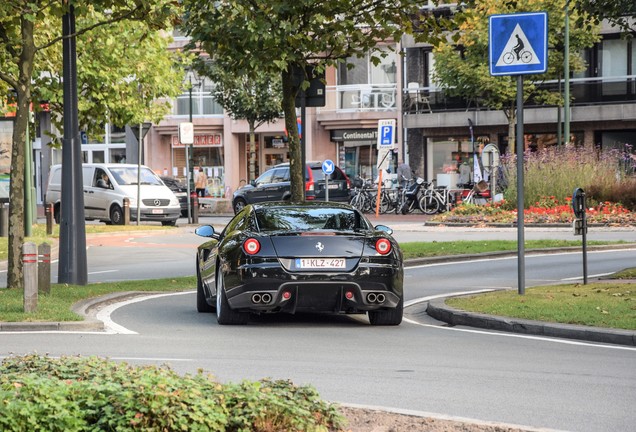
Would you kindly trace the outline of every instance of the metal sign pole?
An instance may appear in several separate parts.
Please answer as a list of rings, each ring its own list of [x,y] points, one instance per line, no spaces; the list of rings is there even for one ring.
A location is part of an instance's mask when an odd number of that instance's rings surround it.
[[[517,165],[517,227],[518,231],[517,235],[518,247],[518,294],[522,295],[525,294],[525,260],[524,255],[525,251],[524,236],[524,190],[523,167],[524,155],[523,94],[523,75],[518,75],[517,80],[517,91],[516,106],[517,120],[516,143]]]
[[[142,135],[143,129],[143,125],[141,122],[139,125],[138,150],[138,164],[137,169],[138,167],[137,176],[137,198],[136,221],[136,225],[140,225],[140,217],[141,197],[140,193],[141,179],[141,163],[142,153],[143,133]]]

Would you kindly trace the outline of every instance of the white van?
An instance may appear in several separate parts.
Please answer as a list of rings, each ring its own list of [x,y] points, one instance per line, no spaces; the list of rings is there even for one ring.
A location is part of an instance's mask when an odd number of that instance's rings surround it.
[[[134,164],[114,164],[92,163],[94,164],[82,164],[85,220],[99,220],[109,224],[123,224],[124,220],[123,209],[123,200],[127,197],[130,201],[130,221],[137,221],[138,165]],[[174,194],[151,169],[145,166],[141,166],[140,177],[140,196],[141,200],[140,221],[158,221],[165,225],[174,226],[180,216],[181,208],[178,200]],[[45,201],[54,205],[53,212],[55,221],[59,224],[60,218],[62,165],[55,165],[51,167]]]

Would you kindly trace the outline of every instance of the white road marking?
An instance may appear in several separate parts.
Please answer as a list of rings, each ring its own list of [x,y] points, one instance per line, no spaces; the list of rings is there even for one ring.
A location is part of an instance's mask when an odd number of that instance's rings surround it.
[[[90,272],[87,274],[95,275],[93,274],[97,274],[110,273],[117,272],[120,270],[115,269],[113,270],[106,270],[100,271]]]
[[[419,326],[444,330],[478,334],[505,337],[517,338],[544,341],[563,344],[603,348],[632,351],[636,351],[636,347],[632,347],[617,345],[608,345],[579,341],[527,335],[503,332],[497,332],[482,330],[463,328],[451,327],[429,324],[424,324],[408,318],[403,318],[403,321]],[[415,299],[405,302],[405,307],[421,303],[440,298],[490,291],[495,291],[492,289],[490,290],[484,290],[463,292],[459,292],[444,294],[429,296]]]
[[[588,278],[594,278],[606,276],[613,274],[615,273],[613,272],[609,272],[611,273],[604,273],[592,275],[588,275]],[[578,276],[576,277],[567,278],[559,279],[562,281],[567,281],[583,279],[583,276]]]
[[[96,318],[104,323],[106,333],[111,334],[139,334],[118,324],[111,320],[111,314],[116,310],[121,307],[143,301],[158,298],[169,296],[189,294],[195,291],[184,291],[186,292],[157,294],[138,297],[124,301],[112,304],[102,309],[96,314]]]

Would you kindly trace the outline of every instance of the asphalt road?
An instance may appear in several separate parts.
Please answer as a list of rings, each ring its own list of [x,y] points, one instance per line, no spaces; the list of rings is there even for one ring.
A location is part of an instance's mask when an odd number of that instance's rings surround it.
[[[0,333],[0,354],[39,352],[54,355],[69,354],[98,355],[135,363],[169,364],[180,372],[193,372],[200,368],[213,372],[222,382],[268,377],[290,379],[299,384],[313,384],[323,397],[335,401],[399,408],[462,417],[573,431],[631,431],[636,420],[636,348],[506,334],[459,327],[448,327],[422,314],[408,317],[400,327],[371,327],[364,316],[283,316],[259,317],[247,326],[217,326],[214,314],[196,314],[194,292],[155,298],[122,306],[111,313],[112,321],[129,334]],[[148,235],[133,239],[108,237],[88,246],[90,281],[156,277],[173,272],[194,273],[194,247],[202,240],[192,234],[190,226],[178,235]],[[507,287],[515,290],[517,270],[516,256],[472,262],[423,265],[406,270],[406,294],[408,302],[464,291]],[[581,253],[526,256],[526,285],[575,280],[581,277]],[[589,276],[600,275],[635,265],[636,249],[611,252],[590,252],[588,258]],[[444,237],[463,237],[472,230],[461,230]],[[402,229],[398,232],[411,240],[413,234]]]

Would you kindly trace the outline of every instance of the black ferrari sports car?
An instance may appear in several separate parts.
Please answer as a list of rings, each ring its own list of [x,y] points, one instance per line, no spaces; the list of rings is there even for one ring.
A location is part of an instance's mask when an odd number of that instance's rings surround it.
[[[391,237],[392,229],[382,225],[373,226],[365,216],[349,205],[329,202],[312,202],[300,203],[277,202],[248,205],[237,214],[219,235],[211,225],[199,226],[194,233],[211,239],[198,247],[196,263],[197,277],[197,311],[202,312],[216,312],[218,324],[245,324],[250,313],[291,313],[302,312],[367,313],[371,325],[400,325],[403,314],[403,258],[397,242]]]

